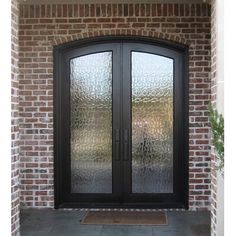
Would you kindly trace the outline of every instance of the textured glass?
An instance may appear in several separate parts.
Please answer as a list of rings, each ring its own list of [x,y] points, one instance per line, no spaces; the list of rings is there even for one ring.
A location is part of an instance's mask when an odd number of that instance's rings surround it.
[[[87,55],[75,58],[70,61],[71,99],[70,98],[71,108],[71,187],[72,193],[112,193],[112,52],[105,52]]]
[[[136,52],[132,52],[132,193],[169,193],[173,192],[173,60],[162,56],[146,53]]]

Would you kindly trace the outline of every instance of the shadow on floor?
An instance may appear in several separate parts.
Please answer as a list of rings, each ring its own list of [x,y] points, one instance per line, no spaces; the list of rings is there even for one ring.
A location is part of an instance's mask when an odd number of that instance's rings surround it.
[[[21,236],[210,236],[210,212],[171,211],[167,211],[168,226],[138,226],[92,225],[81,225],[80,221],[87,212],[83,210],[61,210],[46,209],[40,210],[33,209],[21,210]]]

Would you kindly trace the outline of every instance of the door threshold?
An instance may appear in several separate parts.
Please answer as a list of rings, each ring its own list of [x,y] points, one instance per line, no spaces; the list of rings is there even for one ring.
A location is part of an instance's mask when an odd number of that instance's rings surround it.
[[[129,204],[95,204],[87,203],[89,204],[83,203],[84,204],[78,203],[63,203],[56,206],[55,205],[55,209],[87,209],[92,210],[97,209],[97,210],[101,209],[114,210],[173,210],[171,209],[178,210],[188,210],[188,207],[184,206],[184,204],[182,203],[168,203],[163,204],[159,203],[147,204],[139,203],[133,204],[135,203]]]

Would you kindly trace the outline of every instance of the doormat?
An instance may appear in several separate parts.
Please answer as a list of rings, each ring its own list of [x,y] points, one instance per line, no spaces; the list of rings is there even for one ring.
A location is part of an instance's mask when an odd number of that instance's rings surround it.
[[[154,212],[126,211],[89,211],[84,217],[81,221],[81,224],[92,224],[99,225],[97,224],[106,225],[167,225],[167,221],[166,212],[162,212],[160,211]]]

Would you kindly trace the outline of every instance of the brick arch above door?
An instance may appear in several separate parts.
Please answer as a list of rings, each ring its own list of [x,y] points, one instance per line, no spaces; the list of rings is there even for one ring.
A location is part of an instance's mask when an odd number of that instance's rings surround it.
[[[149,30],[137,29],[130,29],[125,28],[121,29],[114,29],[94,30],[88,30],[81,32],[77,34],[68,35],[56,36],[51,42],[51,46],[55,46],[73,41],[77,40],[86,39],[103,36],[133,36],[146,37],[155,39],[168,41],[178,43],[187,46],[192,46],[191,42],[183,37],[173,34],[164,33],[160,31]]]

